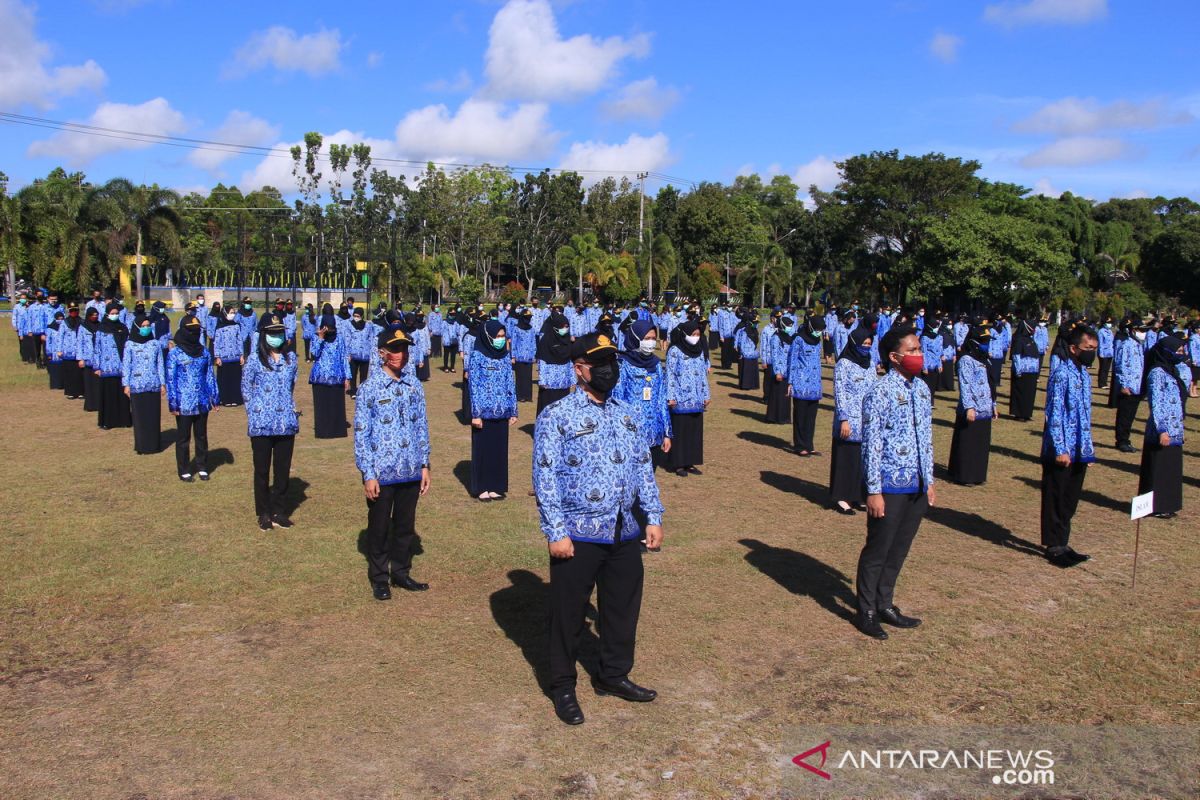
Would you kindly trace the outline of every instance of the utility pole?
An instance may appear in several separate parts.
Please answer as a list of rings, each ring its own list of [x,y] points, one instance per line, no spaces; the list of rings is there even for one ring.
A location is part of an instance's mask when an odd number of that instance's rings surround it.
[[[645,180],[648,176],[647,172],[642,172],[637,175],[639,182],[639,190],[640,194],[639,203],[639,256],[642,255],[644,244],[644,210],[645,188]],[[652,269],[648,269],[648,276],[649,281],[647,298],[648,302],[652,302],[653,294],[653,274]]]

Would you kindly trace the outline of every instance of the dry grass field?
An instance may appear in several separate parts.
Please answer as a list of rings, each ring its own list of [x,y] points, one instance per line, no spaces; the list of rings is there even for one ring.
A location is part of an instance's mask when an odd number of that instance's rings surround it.
[[[1100,461],[1090,471],[1071,543],[1094,559],[1069,571],[1056,570],[1037,555],[1040,423],[996,422],[989,483],[976,489],[940,484],[939,503],[921,528],[897,590],[897,603],[926,623],[879,644],[852,629],[853,578],[866,516],[843,517],[827,509],[828,456],[803,460],[786,451],[791,427],[766,425],[756,393],[739,392],[729,374],[715,369],[702,476],[658,475],[666,510],[664,551],[649,556],[635,679],[660,691],[659,701],[640,707],[580,689],[587,724],[573,729],[559,723],[538,684],[545,667],[547,560],[530,488],[531,405],[512,437],[510,498],[503,503],[477,504],[464,490],[470,436],[457,417],[457,378],[435,370],[428,385],[435,483],[417,511],[423,547],[413,571],[432,591],[373,602],[357,544],[367,516],[350,440],[315,441],[305,368],[296,393],[303,416],[292,469],[293,530],[265,533],[256,530],[244,412],[222,408],[209,422],[215,467],[210,483],[183,484],[175,478],[171,430],[159,455],[135,456],[131,430],[102,432],[78,402],[47,391],[45,374],[20,364],[7,322],[0,344],[0,418],[4,425],[0,480],[0,788],[4,800],[59,798],[759,798],[779,793],[786,727],[801,724],[995,725],[1025,723],[1196,724],[1200,719],[1200,593],[1198,400],[1187,422],[1185,510],[1176,521],[1144,523],[1136,591],[1130,587],[1134,534],[1127,507],[1137,487],[1138,457],[1112,448],[1114,413],[1098,405],[1094,418]],[[941,465],[948,458],[953,399],[940,394],[935,409],[935,456]],[[828,367],[817,441],[827,448],[831,415]],[[1134,439],[1140,444],[1146,410],[1143,404]],[[595,659],[589,631],[584,665]]]

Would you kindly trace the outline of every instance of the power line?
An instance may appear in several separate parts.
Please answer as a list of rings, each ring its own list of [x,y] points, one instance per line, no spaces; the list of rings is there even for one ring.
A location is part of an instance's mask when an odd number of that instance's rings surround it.
[[[204,150],[241,155],[256,155],[292,159],[291,150],[285,149],[124,130],[73,122],[50,119],[0,111],[0,121],[5,123],[146,144],[159,144],[193,150]],[[490,167],[512,173],[516,172],[539,173],[544,171],[554,173],[574,172],[580,174],[637,176],[642,170],[595,170],[470,163],[444,162],[371,156],[372,162],[424,168],[428,164],[447,169]],[[695,187],[694,181],[653,172],[648,175],[667,182],[688,184]],[[329,163],[329,154],[319,154],[318,159]]]

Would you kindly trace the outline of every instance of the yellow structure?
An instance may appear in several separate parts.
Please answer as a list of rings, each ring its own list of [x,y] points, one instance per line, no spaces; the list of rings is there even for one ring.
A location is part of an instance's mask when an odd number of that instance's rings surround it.
[[[122,297],[130,298],[134,296],[133,276],[136,272],[137,257],[133,255],[123,256],[119,269],[118,282],[118,289]],[[156,259],[152,256],[142,255],[143,270],[147,265],[157,265]]]

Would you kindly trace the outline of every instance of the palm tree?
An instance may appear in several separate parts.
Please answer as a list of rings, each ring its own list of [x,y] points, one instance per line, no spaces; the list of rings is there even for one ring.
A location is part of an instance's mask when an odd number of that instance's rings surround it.
[[[142,298],[143,246],[146,239],[152,238],[163,244],[172,255],[177,255],[180,249],[179,236],[183,224],[175,207],[179,201],[179,195],[173,191],[155,186],[135,185],[123,178],[115,178],[98,189],[93,199],[97,214],[106,221],[109,257],[114,261],[125,251],[131,239],[135,239],[135,289],[137,297]]]
[[[0,171],[0,251],[3,255],[7,270],[7,292],[14,297],[16,286],[16,272],[17,260],[21,251],[22,215],[22,200],[17,196],[7,194],[8,177]]]
[[[585,278],[596,284],[592,276],[601,271],[609,257],[598,245],[598,239],[594,231],[583,234],[575,234],[571,236],[569,244],[560,247],[556,253],[556,265],[575,274],[577,278],[580,302],[582,302],[582,289]]]

